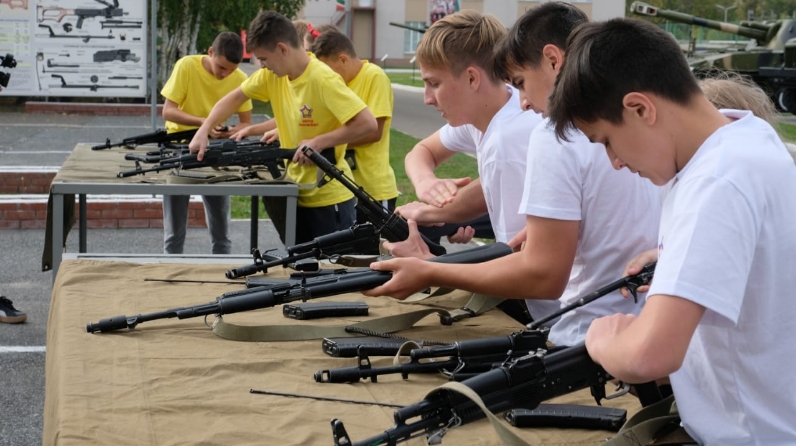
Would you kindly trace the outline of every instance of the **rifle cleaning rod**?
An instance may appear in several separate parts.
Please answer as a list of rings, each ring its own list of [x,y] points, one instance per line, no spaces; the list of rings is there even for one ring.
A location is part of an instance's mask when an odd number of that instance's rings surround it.
[[[387,403],[374,402],[328,397],[324,397],[309,395],[286,393],[262,390],[250,389],[250,393],[281,396],[310,399],[324,401],[339,402],[364,405],[374,405],[386,407],[401,408],[406,406]]]

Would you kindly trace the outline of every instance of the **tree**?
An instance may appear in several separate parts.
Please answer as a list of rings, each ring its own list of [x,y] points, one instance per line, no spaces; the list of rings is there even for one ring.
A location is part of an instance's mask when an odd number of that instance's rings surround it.
[[[305,0],[167,0],[158,0],[158,21],[160,40],[158,71],[159,85],[162,85],[178,59],[183,56],[197,53],[199,35],[208,36],[211,43],[217,33],[224,30],[231,30],[235,32],[245,29],[260,10],[273,10],[294,19],[304,5]],[[210,44],[205,42],[204,46],[203,50]]]

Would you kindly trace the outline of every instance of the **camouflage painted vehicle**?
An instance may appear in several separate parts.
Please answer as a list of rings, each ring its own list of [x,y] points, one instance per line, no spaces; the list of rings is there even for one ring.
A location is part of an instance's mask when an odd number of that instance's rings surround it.
[[[694,54],[688,53],[691,68],[697,75],[713,70],[731,70],[750,77],[768,93],[780,109],[796,113],[796,20],[781,20],[770,22],[743,22],[739,25],[706,19],[675,11],[662,9],[640,2],[633,2],[630,9],[634,14],[652,17],[660,17],[671,21],[705,27],[750,38],[750,45],[743,49],[733,49],[715,50]]]

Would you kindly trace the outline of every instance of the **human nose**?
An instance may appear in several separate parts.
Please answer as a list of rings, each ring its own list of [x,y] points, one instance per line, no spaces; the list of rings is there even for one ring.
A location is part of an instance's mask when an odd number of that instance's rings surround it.
[[[610,148],[606,147],[605,149],[611,163],[615,170],[620,170],[625,167],[626,167],[627,164],[622,161]]]
[[[524,94],[520,94],[520,103],[522,110],[527,111],[532,109],[532,104]]]
[[[432,90],[429,86],[425,86],[424,91],[424,101],[425,105],[435,105],[436,103],[436,99]]]

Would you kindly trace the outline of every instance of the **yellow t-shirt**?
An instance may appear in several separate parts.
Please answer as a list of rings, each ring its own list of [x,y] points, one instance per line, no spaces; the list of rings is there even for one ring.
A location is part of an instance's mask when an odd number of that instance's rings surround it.
[[[355,92],[365,103],[376,119],[386,117],[381,138],[378,142],[352,147],[356,154],[357,169],[353,171],[355,181],[377,200],[388,200],[399,196],[394,172],[390,164],[389,154],[390,144],[390,131],[394,100],[391,83],[388,77],[380,67],[363,59],[363,66],[355,78],[348,83],[349,88]]]
[[[335,130],[366,108],[365,104],[344,83],[341,77],[327,66],[310,54],[311,59],[305,71],[298,77],[290,82],[287,76],[278,77],[270,70],[264,68],[257,71],[241,85],[242,92],[250,98],[266,102],[270,101],[278,125],[280,142],[283,148],[296,148],[301,141]],[[304,207],[321,207],[340,203],[353,198],[353,194],[337,181],[332,181],[319,188],[300,189],[297,205]],[[288,167],[288,176],[296,182],[314,184],[318,182],[317,169],[314,165],[306,166],[290,163]],[[352,176],[350,168],[344,158],[346,145],[335,146],[336,166],[348,176]]]
[[[248,78],[242,70],[237,69],[224,79],[220,80],[205,70],[202,64],[202,59],[210,56],[200,55],[192,55],[184,57],[177,61],[172,72],[161,93],[166,98],[178,104],[180,110],[197,117],[207,117],[215,104],[226,95],[240,86]],[[194,126],[188,126],[166,121],[166,131],[170,133],[197,128]],[[239,108],[238,113],[252,110],[252,103],[249,99]]]

